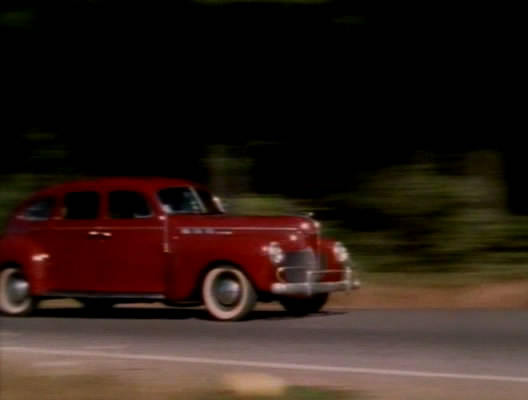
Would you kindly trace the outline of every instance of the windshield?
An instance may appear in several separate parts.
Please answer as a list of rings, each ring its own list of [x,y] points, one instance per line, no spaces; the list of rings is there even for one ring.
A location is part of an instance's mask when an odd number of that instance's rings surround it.
[[[213,196],[207,191],[199,189],[197,190],[187,187],[172,187],[159,190],[158,195],[164,211],[169,214],[186,214],[190,213],[211,214],[218,214],[222,213],[214,200]]]

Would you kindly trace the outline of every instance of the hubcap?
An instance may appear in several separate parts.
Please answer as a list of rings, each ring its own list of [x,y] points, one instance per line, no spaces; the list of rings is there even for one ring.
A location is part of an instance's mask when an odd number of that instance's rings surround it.
[[[214,286],[215,297],[221,305],[226,306],[232,306],[236,304],[240,299],[241,295],[241,288],[239,283],[234,277],[228,276],[220,276],[217,280]]]
[[[6,291],[7,292],[7,296],[10,302],[15,304],[19,304],[26,300],[29,294],[29,285],[26,280],[19,276],[12,276],[8,279]]]

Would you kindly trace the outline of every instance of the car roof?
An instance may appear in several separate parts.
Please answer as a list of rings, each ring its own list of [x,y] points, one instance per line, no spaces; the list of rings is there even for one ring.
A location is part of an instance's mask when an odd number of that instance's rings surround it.
[[[176,187],[189,186],[202,187],[202,185],[188,180],[172,178],[158,177],[99,177],[101,178],[80,179],[53,185],[38,191],[34,196],[39,196],[48,195],[81,189],[85,189],[88,187],[106,189],[114,187],[130,186],[130,188],[140,190],[156,190],[165,187]]]

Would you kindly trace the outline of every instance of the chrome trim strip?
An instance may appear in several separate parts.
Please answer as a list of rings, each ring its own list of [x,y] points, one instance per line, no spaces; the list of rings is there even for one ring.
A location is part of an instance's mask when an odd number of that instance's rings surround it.
[[[297,231],[301,229],[290,227],[218,227],[215,229],[221,229],[242,230],[276,230],[293,231]]]
[[[163,226],[155,226],[141,227],[139,226],[135,227],[131,227],[111,226],[103,226],[99,228],[101,229],[105,229],[122,230],[163,230]]]
[[[221,235],[232,235],[235,231],[250,230],[261,231],[265,230],[270,231],[286,231],[297,230],[294,228],[272,228],[250,227],[208,227],[210,226],[196,227],[185,226],[183,227],[179,227],[180,233],[186,235],[200,235],[204,234]]]
[[[235,227],[217,226],[219,227],[211,226],[180,226],[179,229],[184,229],[193,230],[197,229],[206,230],[224,230],[228,231],[241,230],[247,230],[282,231],[297,231],[300,230],[296,228],[284,227],[276,227],[278,228],[270,227]]]

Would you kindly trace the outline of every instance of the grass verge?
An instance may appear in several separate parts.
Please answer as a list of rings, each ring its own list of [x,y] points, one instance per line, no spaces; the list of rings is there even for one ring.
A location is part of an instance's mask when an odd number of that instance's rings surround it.
[[[66,369],[61,373],[44,371],[40,369],[19,365],[14,366],[11,364],[2,366],[1,373],[0,397],[4,400],[72,400],[178,400],[184,398],[190,400],[357,400],[364,400],[368,398],[358,393],[330,389],[299,386],[287,386],[279,393],[269,395],[254,393],[238,393],[232,388],[215,383],[213,387],[201,390],[187,390],[176,385],[150,385],[142,384],[125,379],[120,379],[116,376],[90,372],[73,372]]]

